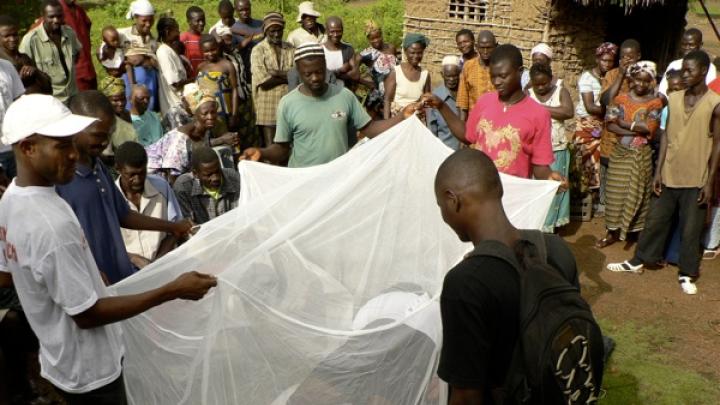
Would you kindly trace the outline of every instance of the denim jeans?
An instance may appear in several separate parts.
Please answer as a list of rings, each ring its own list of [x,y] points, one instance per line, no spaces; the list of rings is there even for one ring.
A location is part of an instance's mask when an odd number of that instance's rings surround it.
[[[698,275],[701,257],[700,246],[707,209],[707,205],[697,205],[697,199],[701,190],[697,188],[672,188],[664,187],[660,197],[652,197],[645,223],[645,227],[640,236],[635,257],[644,263],[651,264],[657,263],[662,259],[667,238],[672,228],[673,223],[672,219],[675,212],[679,212],[680,248],[678,264],[680,274],[693,277]]]

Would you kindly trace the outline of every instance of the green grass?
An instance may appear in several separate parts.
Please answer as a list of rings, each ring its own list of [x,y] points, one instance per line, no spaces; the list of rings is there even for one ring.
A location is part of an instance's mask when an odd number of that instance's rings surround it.
[[[696,372],[676,366],[668,353],[672,353],[671,337],[660,327],[652,325],[638,326],[631,323],[618,324],[606,321],[601,323],[604,333],[615,339],[617,345],[605,373],[604,380],[605,397],[600,403],[604,405],[631,405],[642,404],[665,405],[710,405],[720,403],[720,390],[718,382]]]
[[[705,0],[705,5],[710,13],[711,17],[716,17],[720,16],[720,3],[716,0]],[[698,0],[690,0],[688,4],[689,9],[694,13],[702,16],[706,16],[705,15],[703,8]]]
[[[315,0],[316,7],[323,15],[320,20],[332,15],[342,17],[345,26],[344,40],[358,49],[368,47],[364,32],[365,22],[371,18],[383,27],[386,41],[397,45],[401,43],[402,31],[403,2],[399,0],[379,0],[358,5],[341,0]],[[86,9],[93,24],[91,32],[91,39],[94,53],[101,41],[101,29],[107,25],[112,25],[118,28],[129,26],[131,21],[124,19],[131,0],[78,0]],[[185,11],[191,5],[197,5],[205,11],[207,29],[219,20],[217,10],[218,0],[151,0],[158,14],[170,14],[178,20],[181,30],[187,30]],[[255,0],[253,4],[253,17],[260,20],[269,11],[282,10],[287,22],[285,35],[299,26],[296,22],[297,12],[297,5],[302,0]],[[39,14],[39,0],[0,0],[0,13],[9,14],[20,22],[21,27],[26,28]],[[105,76],[102,67],[95,60],[95,68],[100,76]]]

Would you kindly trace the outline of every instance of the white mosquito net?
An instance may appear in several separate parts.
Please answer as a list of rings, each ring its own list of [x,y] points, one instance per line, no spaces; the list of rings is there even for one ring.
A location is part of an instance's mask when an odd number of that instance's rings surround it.
[[[116,294],[138,293],[165,283],[192,269],[218,275],[218,286],[200,302],[172,301],[122,323],[126,350],[123,369],[131,404],[443,404],[447,396],[446,387],[436,376],[442,332],[438,301],[444,275],[469,250],[443,222],[434,197],[433,184],[437,167],[451,152],[414,117],[326,165],[292,170],[248,161],[240,165],[242,188],[240,207],[208,223],[189,242],[137,274],[112,287]],[[556,182],[523,180],[503,175],[505,209],[515,226],[540,229],[557,186]]]

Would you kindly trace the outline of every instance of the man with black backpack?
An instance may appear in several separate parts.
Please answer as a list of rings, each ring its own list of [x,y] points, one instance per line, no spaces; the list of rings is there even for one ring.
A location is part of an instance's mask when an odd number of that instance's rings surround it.
[[[475,249],[446,274],[441,297],[441,312],[443,327],[443,342],[438,375],[451,386],[450,404],[596,404],[601,384],[603,367],[603,346],[600,330],[593,318],[589,306],[581,299],[574,255],[558,236],[518,230],[508,220],[501,202],[503,190],[498,172],[490,158],[480,151],[464,148],[449,157],[439,168],[435,182],[435,193],[444,220],[457,234],[460,240],[474,243]]]

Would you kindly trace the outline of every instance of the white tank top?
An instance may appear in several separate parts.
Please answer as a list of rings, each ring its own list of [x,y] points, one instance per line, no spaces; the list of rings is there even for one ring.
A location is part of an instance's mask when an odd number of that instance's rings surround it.
[[[555,119],[551,119],[551,134],[553,151],[565,150],[567,147],[567,140],[566,133],[563,121],[560,121]],[[556,87],[550,98],[544,102],[540,102],[531,86],[529,89],[529,94],[532,99],[542,105],[550,107],[558,107],[561,105],[560,98],[562,87],[562,79],[558,79],[556,83]]]
[[[404,74],[400,65],[394,66],[396,77],[396,87],[395,96],[393,102],[399,108],[403,108],[408,105],[417,101],[421,98],[427,80],[428,74],[428,70],[421,70],[420,80],[416,81],[410,81]]]

